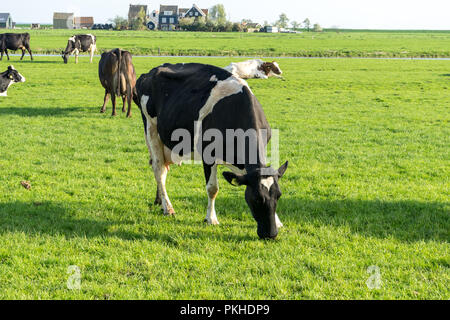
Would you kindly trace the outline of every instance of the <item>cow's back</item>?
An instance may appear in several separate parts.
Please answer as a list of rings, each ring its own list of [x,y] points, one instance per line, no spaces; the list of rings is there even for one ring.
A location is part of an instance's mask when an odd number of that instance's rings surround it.
[[[241,128],[246,129],[257,126],[261,128],[269,127],[259,102],[253,94],[245,81],[234,76],[224,69],[209,65],[195,64],[178,64],[174,65],[166,64],[153,70],[139,79],[137,85],[140,100],[144,95],[149,97],[147,105],[140,108],[145,108],[151,118],[157,117],[158,131],[162,141],[168,148],[173,148],[177,143],[172,141],[172,133],[178,129],[185,129],[194,135],[194,125],[196,121],[203,121],[203,130],[210,128],[233,129]]]

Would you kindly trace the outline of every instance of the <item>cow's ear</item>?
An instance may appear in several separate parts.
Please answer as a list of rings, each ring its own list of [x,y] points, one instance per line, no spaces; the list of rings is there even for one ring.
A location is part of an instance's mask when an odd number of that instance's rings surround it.
[[[231,185],[239,187],[238,186],[246,185],[247,184],[246,179],[247,178],[243,175],[238,175],[232,172],[223,172],[223,175],[224,177]]]
[[[288,161],[278,169],[278,174],[280,178],[284,175],[288,167]]]

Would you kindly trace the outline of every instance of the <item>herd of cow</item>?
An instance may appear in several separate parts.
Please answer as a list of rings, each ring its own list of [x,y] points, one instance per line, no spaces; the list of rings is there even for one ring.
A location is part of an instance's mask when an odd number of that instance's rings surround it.
[[[264,150],[271,139],[271,130],[261,105],[244,79],[255,78],[281,77],[282,73],[278,63],[255,60],[231,64],[224,68],[197,63],[179,64],[163,64],[137,79],[130,52],[119,49],[115,49],[102,54],[99,64],[99,75],[100,81],[105,90],[104,102],[101,112],[105,112],[107,103],[111,98],[113,107],[112,116],[116,115],[116,97],[122,97],[124,113],[128,104],[127,116],[131,116],[132,100],[139,107],[143,121],[146,141],[150,155],[150,161],[157,185],[155,204],[161,205],[166,216],[176,214],[166,192],[166,180],[170,165],[179,163],[174,154],[181,157],[192,156],[197,152],[201,154],[206,182],[206,189],[209,200],[205,222],[215,225],[219,223],[215,212],[215,200],[219,191],[217,171],[218,165],[225,165],[233,171],[223,173],[224,178],[233,186],[246,186],[245,199],[257,224],[257,235],[263,239],[273,239],[277,237],[278,231],[282,224],[276,212],[277,203],[281,195],[279,180],[284,174],[288,166],[287,162],[277,170],[265,164]],[[79,52],[89,52],[92,61],[96,48],[96,36],[90,35],[75,35],[68,40],[66,50],[62,52],[64,63],[68,62],[69,55],[74,54],[78,63]],[[14,34],[0,34],[1,59],[5,51],[9,61],[8,50],[22,50],[22,60],[26,49],[32,58],[29,34]],[[199,151],[194,140],[197,135],[207,132],[213,130],[224,137],[222,149],[213,153],[213,161],[205,160],[201,151],[207,149],[211,141],[202,140]],[[25,82],[25,78],[11,65],[6,72],[0,73],[0,96],[6,96],[7,89],[14,83]],[[175,151],[177,143],[172,137],[180,130],[188,131],[193,142],[188,150]],[[257,132],[254,140],[248,139],[240,146],[236,142],[237,136],[227,134],[231,130],[235,132]],[[256,148],[256,159],[252,154]],[[197,123],[202,124],[198,130]],[[267,134],[261,135],[264,130]]]

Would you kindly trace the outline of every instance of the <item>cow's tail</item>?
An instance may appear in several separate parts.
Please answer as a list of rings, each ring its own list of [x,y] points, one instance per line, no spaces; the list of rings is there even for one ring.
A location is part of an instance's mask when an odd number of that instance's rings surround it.
[[[120,48],[119,48],[117,49],[116,50],[116,54],[118,59],[118,63],[117,80],[117,86],[116,90],[117,96],[121,97],[121,68],[122,56]]]

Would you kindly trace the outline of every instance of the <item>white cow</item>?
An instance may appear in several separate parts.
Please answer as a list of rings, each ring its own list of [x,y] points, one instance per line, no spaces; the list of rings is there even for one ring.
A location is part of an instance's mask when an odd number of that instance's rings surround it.
[[[259,59],[255,59],[237,63],[232,63],[224,69],[237,76],[243,79],[250,79],[254,78],[261,79],[267,79],[270,77],[276,77],[281,78],[282,72],[277,62],[265,62]]]

